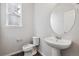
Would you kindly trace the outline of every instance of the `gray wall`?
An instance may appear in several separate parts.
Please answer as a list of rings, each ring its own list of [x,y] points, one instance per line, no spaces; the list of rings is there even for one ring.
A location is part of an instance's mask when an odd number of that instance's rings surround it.
[[[22,15],[23,20],[22,18],[23,24],[23,26],[21,27],[7,27],[6,24],[6,13],[5,15],[6,11],[6,5],[7,4],[3,3],[1,5],[1,30],[0,28],[1,32],[0,31],[1,35],[1,39],[0,40],[1,44],[0,42],[1,47],[0,48],[2,48],[1,53],[0,51],[0,55],[6,55],[17,51],[22,50],[22,46],[27,43],[31,42],[33,34],[33,4],[28,4],[30,3],[24,4],[23,5],[23,12],[22,10],[23,16]],[[16,41],[20,39],[22,41]]]
[[[34,35],[41,37],[41,40],[39,50],[43,55],[52,55],[54,51],[53,51],[51,47],[50,47],[46,44],[45,43],[43,39],[45,37],[50,36],[54,36],[54,34],[52,30],[51,29],[49,21],[50,21],[49,17],[51,12],[52,11],[54,6],[56,5],[54,4],[53,4],[49,3],[51,4],[45,3],[40,4],[42,3],[38,4],[35,4],[35,6],[34,10],[35,8],[34,13],[35,11],[34,18],[34,28],[35,32],[34,30]],[[72,46],[68,49],[62,51],[62,55],[75,55],[79,56],[79,9],[76,11],[76,23],[72,31],[64,36],[65,39],[69,39],[74,41],[73,42]],[[77,7],[79,8],[79,6]]]

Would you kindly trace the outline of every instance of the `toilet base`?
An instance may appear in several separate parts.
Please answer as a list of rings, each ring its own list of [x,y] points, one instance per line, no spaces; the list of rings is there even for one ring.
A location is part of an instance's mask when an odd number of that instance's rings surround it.
[[[24,52],[24,56],[32,56],[36,54],[37,52],[37,48],[35,46],[33,49],[27,52]]]

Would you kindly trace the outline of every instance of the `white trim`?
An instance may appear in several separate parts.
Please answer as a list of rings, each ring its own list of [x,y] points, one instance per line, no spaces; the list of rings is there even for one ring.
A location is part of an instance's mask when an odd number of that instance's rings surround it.
[[[47,56],[45,54],[38,50],[38,52],[43,56]]]
[[[22,50],[18,50],[20,51],[16,51],[9,54],[3,56],[9,56],[22,52]]]

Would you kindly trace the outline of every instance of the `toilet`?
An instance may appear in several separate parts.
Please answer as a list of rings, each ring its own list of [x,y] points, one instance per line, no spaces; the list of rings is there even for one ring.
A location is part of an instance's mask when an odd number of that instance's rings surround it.
[[[23,46],[24,56],[32,56],[36,54],[37,52],[37,46],[39,46],[39,39],[41,38],[37,37],[32,37],[33,41],[33,44],[27,44]]]

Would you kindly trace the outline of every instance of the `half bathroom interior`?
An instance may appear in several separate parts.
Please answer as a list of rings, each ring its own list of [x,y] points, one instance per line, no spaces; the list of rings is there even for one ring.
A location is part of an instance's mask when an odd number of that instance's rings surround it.
[[[79,56],[79,4],[75,3],[0,3],[0,56]]]

